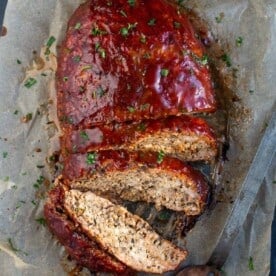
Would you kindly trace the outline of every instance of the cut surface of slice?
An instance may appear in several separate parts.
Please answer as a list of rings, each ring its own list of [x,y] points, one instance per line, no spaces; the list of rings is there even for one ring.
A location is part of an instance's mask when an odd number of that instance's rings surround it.
[[[79,265],[87,267],[92,272],[96,272],[96,271],[117,273],[121,275],[135,275],[127,266],[100,248],[99,244],[87,237],[75,223],[72,219],[70,219],[64,208],[64,204],[65,188],[59,185],[59,181],[57,180],[58,186],[51,190],[48,196],[48,199],[44,207],[44,215],[48,226],[51,231],[58,239],[65,248],[69,255],[76,260]]]
[[[70,20],[65,40],[62,44],[58,58],[57,80],[58,112],[59,119],[64,127],[78,128],[81,124],[84,128],[113,122],[136,121],[149,118],[157,118],[186,113],[211,112],[216,111],[216,105],[209,67],[206,61],[203,46],[197,38],[192,26],[184,13],[180,12],[175,5],[170,4],[164,0],[152,1],[136,0],[132,6],[126,0],[108,1],[90,0],[78,8]]]
[[[164,119],[152,120],[146,120],[141,122],[137,122],[117,124],[112,124],[99,126],[88,129],[83,129],[71,131],[66,131],[62,139],[62,144],[66,153],[84,153],[88,151],[115,149],[124,149],[134,151],[153,151],[157,152],[162,151],[166,154],[174,156],[186,161],[193,161],[204,160],[209,161],[215,158],[217,151],[217,142],[213,131],[203,119],[183,115],[178,117],[173,116]]]
[[[124,208],[109,201],[90,192],[81,192],[77,190],[65,191],[65,208],[70,215],[81,227],[91,239],[96,239],[101,245],[108,252],[133,269],[138,271],[142,271],[152,273],[163,273],[177,268],[181,261],[185,259],[187,254],[185,250],[178,248],[168,241],[160,237],[150,226],[150,225],[139,217],[130,213]]]
[[[187,215],[198,215],[202,213],[205,208],[208,199],[209,187],[202,175],[191,167],[178,159],[165,156],[161,153],[128,152],[122,151],[103,151],[84,154],[79,154],[71,155],[65,160],[64,175],[64,181],[69,187],[84,190],[89,190],[99,195],[109,195],[115,198],[118,197],[125,200],[134,201],[143,201],[155,204],[157,208],[162,206],[175,211],[179,211],[183,212]]]

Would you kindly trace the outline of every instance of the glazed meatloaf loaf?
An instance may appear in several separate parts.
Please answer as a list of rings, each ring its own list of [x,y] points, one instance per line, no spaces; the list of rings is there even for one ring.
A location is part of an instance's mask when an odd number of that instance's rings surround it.
[[[67,131],[62,138],[62,143],[65,155],[68,153],[85,153],[89,151],[117,149],[124,149],[132,151],[148,151],[163,152],[166,154],[174,156],[186,161],[193,161],[204,160],[208,161],[213,160],[217,153],[217,142],[213,131],[203,119],[183,115],[178,117],[173,116],[164,119],[152,120],[145,120],[141,122],[136,122],[104,125],[96,126],[92,128]]]
[[[178,159],[164,156],[162,153],[129,152],[121,150],[119,151],[109,151],[91,152],[84,154],[79,154],[69,155],[64,164],[64,183],[71,188],[83,190],[89,190],[101,195],[108,195],[130,201],[143,201],[153,203],[158,207],[163,206],[171,210],[184,212],[187,215],[200,215],[205,208],[208,197],[208,186],[203,176],[191,167]]]
[[[161,237],[144,221],[140,218],[130,213],[123,207],[113,204],[108,200],[97,196],[91,192],[82,192],[75,190],[65,190],[61,186],[57,186],[52,192],[45,209],[45,214],[48,224],[52,231],[66,247],[72,255],[80,264],[84,264],[92,271],[98,270],[116,273],[134,275],[124,264],[135,271],[143,271],[151,273],[162,273],[176,269],[180,262],[186,258],[187,253]],[[78,229],[75,225],[79,225]]]
[[[147,118],[158,118],[170,115],[179,115],[183,113],[208,112],[216,111],[216,104],[209,69],[201,42],[197,39],[194,31],[186,16],[177,10],[176,6],[169,4],[166,0],[150,1],[141,0],[131,1],[121,0],[111,1],[91,0],[80,6],[70,20],[65,40],[61,47],[58,59],[57,81],[58,115],[63,126],[78,129],[81,124],[83,128],[113,122],[136,121]]]

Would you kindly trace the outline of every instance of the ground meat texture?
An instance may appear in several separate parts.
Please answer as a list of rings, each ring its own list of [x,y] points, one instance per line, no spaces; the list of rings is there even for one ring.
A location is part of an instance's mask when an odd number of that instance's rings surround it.
[[[62,143],[64,148],[64,154],[73,153],[84,153],[88,151],[115,149],[124,149],[134,151],[153,151],[157,152],[162,151],[166,154],[172,155],[186,161],[194,161],[203,160],[210,161],[214,159],[217,154],[217,142],[213,131],[203,119],[183,115],[175,118],[175,116],[157,120],[146,120],[141,122],[137,122],[117,124],[112,124],[99,126],[88,129],[82,129],[71,131],[66,131],[62,139]]]
[[[185,250],[178,248],[168,241],[160,237],[150,226],[150,225],[139,217],[130,213],[124,208],[118,205],[113,204],[108,200],[97,196],[91,192],[81,192],[77,190],[65,191],[65,208],[71,217],[75,220],[91,239],[96,239],[98,243],[111,254],[127,265],[135,270],[153,273],[164,273],[171,270],[175,270],[181,262],[185,259],[187,254]]]
[[[177,10],[177,7],[163,0],[154,1],[136,0],[133,6],[126,0],[109,1],[91,0],[79,7],[70,20],[65,39],[61,46],[58,58],[57,83],[58,107],[58,116],[63,126],[75,129],[80,127],[87,128],[93,126],[113,122],[137,121],[148,118],[157,118],[186,113],[205,112],[215,111],[216,106],[209,68],[207,64],[203,48],[186,16]]]
[[[158,208],[164,206],[169,209],[183,212],[187,215],[198,215],[202,213],[207,202],[209,189],[204,177],[194,169],[178,159],[169,157],[162,156],[157,153],[153,153],[135,152],[131,153],[124,151],[101,151],[92,153],[70,155],[65,162],[64,173],[64,183],[68,186],[72,188],[84,190],[90,190],[100,195],[104,195],[108,194],[112,196],[131,201],[143,201],[155,204]],[[94,160],[93,164],[88,164],[89,158],[89,154],[93,154]]]
[[[73,220],[69,218],[64,208],[64,202],[65,188],[58,186],[50,191],[47,202],[44,207],[44,215],[48,226],[51,231],[65,247],[66,250],[71,257],[75,259],[78,264],[87,267],[92,272],[100,271],[105,272],[111,272],[122,275],[135,275],[135,273],[117,259],[106,252],[93,240],[88,238],[74,222]]]

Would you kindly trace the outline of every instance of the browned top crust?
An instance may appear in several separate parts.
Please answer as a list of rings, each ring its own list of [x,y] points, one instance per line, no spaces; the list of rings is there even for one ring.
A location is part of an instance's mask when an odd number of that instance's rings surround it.
[[[134,5],[124,0],[108,1],[92,0],[79,7],[70,20],[66,37],[62,44],[58,59],[57,81],[58,101],[58,116],[63,125],[74,128],[81,126],[85,128],[114,121],[118,122],[133,121],[149,118],[158,118],[170,115],[179,115],[186,112],[215,112],[216,106],[209,69],[204,54],[203,48],[186,16],[178,11],[176,7],[163,0],[154,1],[136,0]]]

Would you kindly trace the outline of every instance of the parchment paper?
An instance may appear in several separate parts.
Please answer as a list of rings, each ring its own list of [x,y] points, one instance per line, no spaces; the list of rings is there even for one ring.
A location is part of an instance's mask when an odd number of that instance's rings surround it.
[[[49,99],[49,93],[53,87],[56,45],[63,39],[68,19],[79,4],[84,1],[62,0],[23,0],[9,0],[4,23],[8,30],[8,34],[0,39],[0,154],[0,275],[65,275],[63,261],[64,251],[43,225],[42,210],[46,188],[43,184],[38,189],[33,186],[41,175],[52,181],[53,174],[45,168],[37,168],[46,163],[47,156],[51,155],[49,141],[56,131],[51,116],[47,116],[49,109],[53,110],[54,105]],[[205,264],[212,253],[231,208],[231,202],[237,194],[255,153],[275,103],[275,95],[276,75],[275,71],[276,57],[275,53],[276,35],[276,5],[274,0],[245,0],[235,1],[231,0],[203,1],[186,1],[187,5],[197,12],[208,24],[215,37],[219,39],[219,43],[231,58],[232,67],[222,69],[222,75],[228,76],[233,68],[238,68],[236,81],[231,83],[229,89],[234,90],[242,101],[233,104],[230,116],[231,136],[231,147],[222,177],[225,199],[218,203],[215,209],[199,221],[187,238],[187,247],[190,253],[186,264]],[[228,275],[268,275],[269,265],[270,230],[276,196],[275,175],[275,159],[265,178],[247,222],[242,229],[224,268]],[[45,46],[50,35],[58,40],[52,45],[49,61],[45,60],[43,69],[33,62],[39,55],[44,56]],[[29,89],[23,85],[28,77],[34,77],[38,82]],[[22,123],[19,118],[31,112],[33,117],[29,123]],[[252,256],[255,268],[254,272],[248,270],[248,261]],[[240,48],[236,44],[236,40],[239,36],[244,39]],[[221,23],[217,23],[216,17],[222,17]]]

